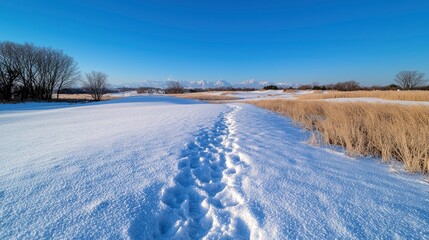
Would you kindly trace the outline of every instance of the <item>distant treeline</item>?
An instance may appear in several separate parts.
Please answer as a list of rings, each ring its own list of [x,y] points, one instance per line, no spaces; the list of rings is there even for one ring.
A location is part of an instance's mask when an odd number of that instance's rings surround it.
[[[416,71],[402,71],[396,75],[394,80],[398,84],[392,84],[384,86],[375,85],[370,87],[362,86],[358,82],[353,80],[351,81],[340,82],[332,84],[320,85],[321,84],[302,85],[298,87],[288,87],[286,88],[275,85],[268,85],[263,87],[264,90],[328,90],[345,91],[378,90],[384,91],[393,90],[429,90],[429,86],[422,86],[426,81],[424,78],[424,74]],[[238,88],[230,87],[208,88],[201,88],[187,89],[182,86],[180,82],[168,82],[166,89],[146,87],[137,88],[137,93],[148,93],[161,92],[163,91],[168,94],[193,93],[211,91],[249,91],[260,90],[255,88]]]
[[[29,43],[21,44],[10,42],[0,42],[0,101],[51,100],[54,93],[58,93],[63,89],[70,87],[79,79],[80,73],[76,61],[71,57],[59,50],[46,47],[39,47]]]
[[[191,89],[185,88],[178,82],[169,82],[166,88],[145,87],[135,88],[134,89],[130,88],[124,88],[118,89],[119,91],[136,90],[138,94],[139,93],[141,94],[150,93],[148,94],[155,93],[175,94],[188,93],[194,93],[212,91],[253,91],[258,89],[252,88],[238,88],[228,87],[206,88],[193,88]]]
[[[383,86],[379,85],[369,86],[361,86],[358,82],[354,81],[346,81],[332,84],[321,85],[317,84],[306,85],[302,85],[298,87],[280,87],[276,85],[268,85],[262,88],[265,90],[286,90],[284,91],[293,90],[324,90],[347,91],[360,91],[364,90],[368,91],[374,90],[381,91],[404,90],[409,90],[395,84],[391,84]],[[116,90],[120,92],[125,91],[136,91],[141,94],[148,93],[171,93],[175,94],[182,93],[194,93],[212,91],[254,91],[260,89],[252,88],[238,88],[230,87],[208,88],[199,88],[187,89],[183,87],[178,86],[174,87],[168,86],[165,88],[145,87],[135,88],[121,88]],[[412,90],[429,90],[429,86],[419,86],[417,87],[413,87]],[[84,94],[84,89],[79,90]],[[79,91],[78,88],[74,90]]]
[[[334,84],[320,85],[317,84],[313,85],[302,85],[297,88],[295,89],[299,90],[328,90],[345,91],[349,91],[372,90],[385,91],[394,90],[429,90],[429,86],[417,86],[410,88],[405,88],[402,86],[395,84],[391,84],[383,86],[379,85],[367,86],[361,86],[358,82],[354,81],[348,81],[344,82],[339,82]],[[290,89],[294,89],[296,88],[287,88]]]

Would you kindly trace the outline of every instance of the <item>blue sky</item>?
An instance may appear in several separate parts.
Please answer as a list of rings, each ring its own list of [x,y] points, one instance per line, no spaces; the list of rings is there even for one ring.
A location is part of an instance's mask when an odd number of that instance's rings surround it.
[[[237,82],[252,78],[277,82],[311,83],[316,82],[323,84],[354,79],[365,85],[392,84],[394,75],[401,70],[417,70],[429,74],[429,0],[358,0],[234,1],[210,1],[206,0],[192,1],[150,0],[144,1],[130,0],[114,1],[52,0],[26,1],[20,0],[0,1],[0,41],[31,42],[37,45],[49,46],[63,50],[77,60],[82,71],[99,70],[108,73],[111,83],[134,82],[145,80],[166,80],[172,78],[178,80],[222,80]]]

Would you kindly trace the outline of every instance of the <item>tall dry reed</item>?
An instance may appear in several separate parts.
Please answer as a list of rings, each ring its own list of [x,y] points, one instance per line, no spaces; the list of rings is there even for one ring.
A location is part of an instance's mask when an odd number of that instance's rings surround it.
[[[429,107],[423,106],[410,106],[387,104],[355,103],[335,103],[277,100],[263,100],[251,103],[263,108],[275,111],[288,116],[294,121],[308,129],[315,130],[319,133],[322,142],[341,146],[345,148],[350,155],[364,155],[379,156],[385,161],[392,159],[396,159],[403,162],[407,171],[429,173]]]
[[[326,93],[319,93],[300,95],[299,99],[303,100],[305,99],[309,100],[318,99],[341,98],[359,98],[364,97],[379,98],[389,100],[415,101],[429,101],[429,91],[354,91],[348,92],[330,91]]]

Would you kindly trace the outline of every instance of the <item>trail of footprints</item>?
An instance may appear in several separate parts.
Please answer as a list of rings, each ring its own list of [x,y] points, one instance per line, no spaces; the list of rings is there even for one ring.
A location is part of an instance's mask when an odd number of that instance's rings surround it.
[[[211,130],[202,129],[198,133],[194,142],[189,143],[182,153],[178,164],[179,172],[174,178],[174,185],[164,190],[161,200],[167,206],[165,212],[158,218],[153,236],[156,239],[248,239],[251,235],[251,231],[255,229],[256,222],[244,205],[244,199],[241,192],[242,176],[248,166],[241,160],[236,150],[234,133],[235,129],[234,115],[240,110],[240,106],[232,106],[229,110],[220,114]]]

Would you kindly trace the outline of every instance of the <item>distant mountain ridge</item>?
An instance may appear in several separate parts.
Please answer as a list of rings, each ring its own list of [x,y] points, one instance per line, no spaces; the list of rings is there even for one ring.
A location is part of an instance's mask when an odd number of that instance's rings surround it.
[[[266,86],[271,85],[275,85],[284,88],[292,86],[296,88],[297,84],[293,84],[286,82],[277,82],[277,83],[269,81],[258,81],[254,79],[247,80],[232,84],[224,80],[220,80],[212,82],[212,81],[201,80],[191,81],[179,81],[184,88],[191,89],[199,89],[222,88],[226,88],[230,87],[235,88],[248,88],[261,89]],[[155,81],[148,80],[134,83],[126,83],[122,84],[112,85],[113,88],[135,88],[144,87],[163,88],[167,88],[169,81]]]

